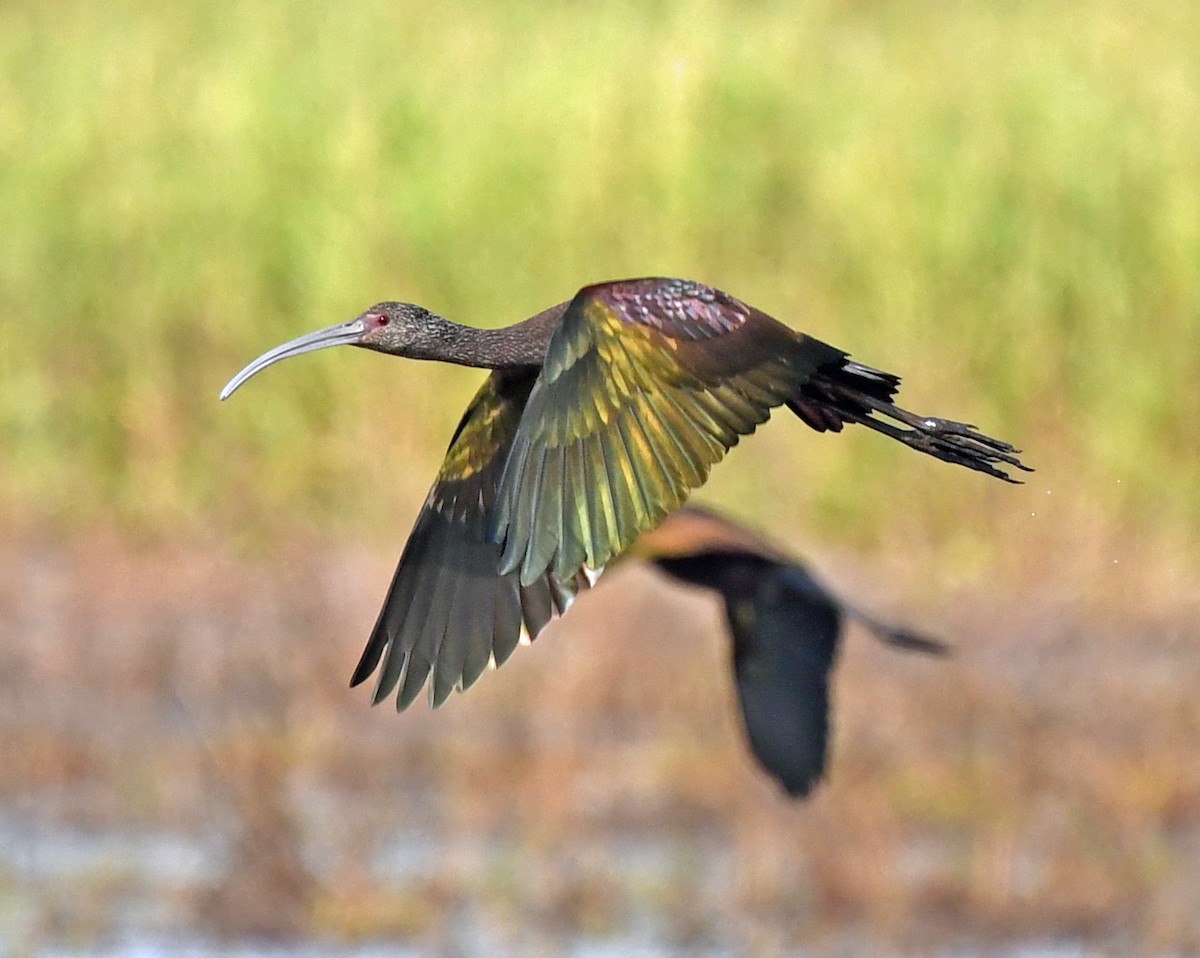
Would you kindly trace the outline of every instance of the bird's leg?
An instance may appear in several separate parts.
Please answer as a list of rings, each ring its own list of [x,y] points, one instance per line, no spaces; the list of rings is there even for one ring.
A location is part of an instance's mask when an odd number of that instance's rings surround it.
[[[898,648],[938,656],[944,656],[950,654],[950,647],[940,640],[890,625],[879,620],[854,606],[843,602],[842,606],[846,614],[861,625],[867,631],[883,643]]]
[[[1027,472],[1033,471],[1016,457],[1020,450],[1008,443],[982,434],[971,424],[938,418],[918,416],[891,403],[857,392],[846,395],[852,404],[867,407],[867,414],[856,413],[853,409],[838,408],[848,417],[917,450],[948,462],[959,464],[1013,483],[1019,482],[992,465],[1002,463]],[[904,429],[872,416],[872,411],[910,428]]]

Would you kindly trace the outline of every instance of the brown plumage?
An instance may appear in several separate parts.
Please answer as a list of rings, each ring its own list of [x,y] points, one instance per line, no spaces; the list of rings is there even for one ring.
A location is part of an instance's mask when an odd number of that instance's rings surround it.
[[[464,415],[394,576],[391,589],[351,684],[357,685],[382,664],[373,700],[380,701],[399,685],[398,707],[408,706],[432,671],[431,702],[439,705],[453,688],[468,687],[491,661],[498,665],[513,651],[522,623],[533,637],[584,583],[584,566],[598,569],[679,506],[729,449],[784,403],[816,431],[840,431],[846,422],[860,422],[925,453],[1011,482],[1004,466],[1024,469],[1014,448],[960,422],[914,416],[891,403],[900,379],[850,360],[844,352],[788,327],[720,290],[683,279],[639,279],[589,285],[572,299],[513,326],[491,331],[457,325],[415,304],[381,302],[352,321],[287,342],[249,364],[221,392],[224,399],[255,373],[281,359],[333,345],[354,345],[411,358],[434,359],[493,370]]]

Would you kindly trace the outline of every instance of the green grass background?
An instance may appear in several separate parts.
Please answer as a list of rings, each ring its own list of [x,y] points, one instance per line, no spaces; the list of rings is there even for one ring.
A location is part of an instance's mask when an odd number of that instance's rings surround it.
[[[1200,55],[1200,6],[1189,2],[730,2],[577,4],[175,0],[164,4],[9,1],[0,8],[0,509],[7,522],[68,531],[111,522],[142,536],[234,534],[251,543],[296,527],[393,547],[407,529],[478,374],[342,350],[288,362],[219,405],[216,392],[245,361],[290,336],[346,319],[380,298],[414,299],[462,321],[499,326],[567,297],[587,280],[671,273],[707,280],[871,363],[903,374],[910,409],[969,420],[1022,446],[1038,473],[1019,491],[915,455],[872,434],[819,437],[781,416],[716,472],[709,497],[762,524],[860,548],[899,542],[950,574],[982,575],[1007,553],[1013,571],[1096,551],[1096,563],[1192,554],[1200,539]]]

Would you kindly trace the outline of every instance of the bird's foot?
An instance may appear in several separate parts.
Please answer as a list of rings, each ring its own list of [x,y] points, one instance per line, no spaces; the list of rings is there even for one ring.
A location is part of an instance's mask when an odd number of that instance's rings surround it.
[[[1019,449],[1008,443],[982,434],[971,424],[930,417],[919,417],[908,414],[901,419],[910,429],[899,433],[898,439],[913,448],[949,462],[956,463],[1013,483],[1020,483],[994,465],[1003,464],[1027,472],[1034,471],[1018,459]]]

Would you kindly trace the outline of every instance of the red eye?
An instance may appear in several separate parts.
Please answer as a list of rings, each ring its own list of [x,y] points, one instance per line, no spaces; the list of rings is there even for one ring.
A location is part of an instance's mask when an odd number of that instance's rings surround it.
[[[376,321],[377,329],[386,326],[390,323],[390,317],[386,314],[376,314]]]

